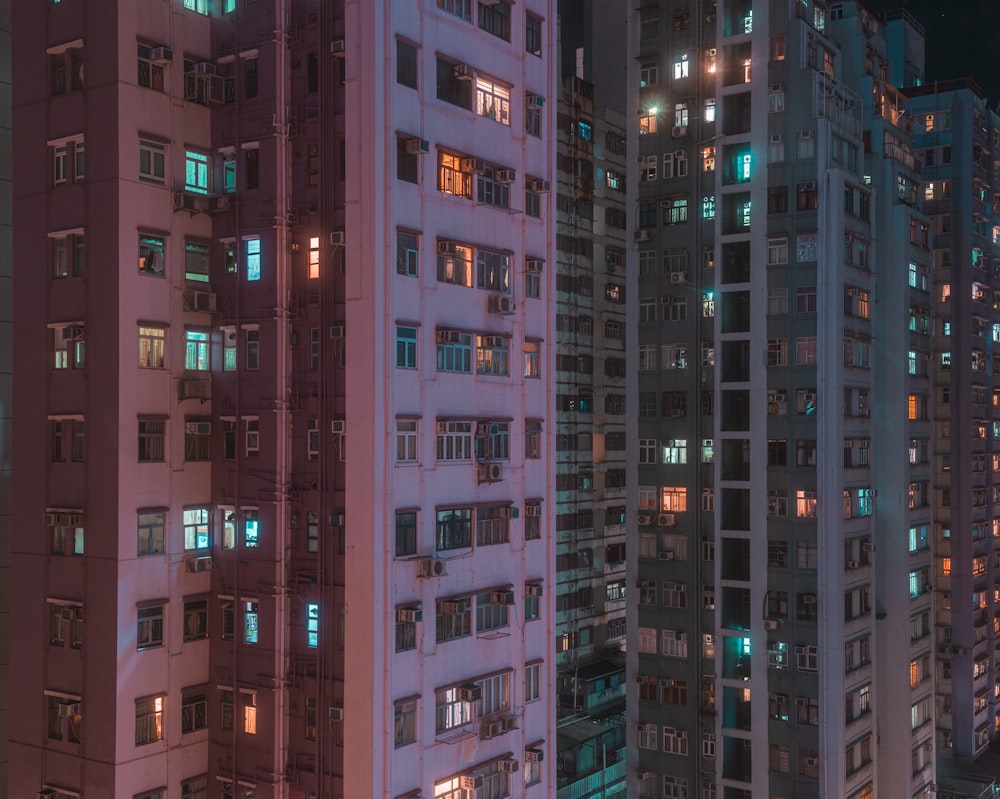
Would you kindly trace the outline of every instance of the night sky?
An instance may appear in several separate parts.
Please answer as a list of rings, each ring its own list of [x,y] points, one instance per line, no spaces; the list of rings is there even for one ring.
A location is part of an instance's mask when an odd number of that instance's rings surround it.
[[[926,57],[925,74],[928,82],[971,76],[983,89],[990,100],[1000,100],[1000,0],[868,0],[868,5],[880,11],[904,8],[924,26],[926,39]]]

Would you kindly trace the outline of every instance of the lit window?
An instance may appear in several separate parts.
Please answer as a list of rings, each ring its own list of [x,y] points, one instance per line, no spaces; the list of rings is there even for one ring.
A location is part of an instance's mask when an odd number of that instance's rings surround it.
[[[261,279],[261,247],[259,238],[254,237],[247,239],[245,243],[246,261],[246,279],[249,281],[256,281]]]
[[[209,367],[209,336],[206,332],[190,330],[185,330],[185,369],[192,371],[207,371]]]
[[[259,545],[259,515],[257,510],[246,510],[244,513],[244,543],[246,548],[257,548]]]
[[[674,79],[679,79],[689,77],[689,68],[690,66],[688,54],[683,54],[676,58],[673,65],[673,75]]]
[[[207,194],[209,189],[209,177],[211,166],[210,158],[204,153],[187,150],[185,154],[185,177],[184,190],[192,193]]]
[[[309,241],[308,260],[308,279],[318,279],[320,275],[320,260],[319,237],[310,237]]]
[[[248,644],[257,644],[259,641],[259,613],[258,602],[251,600],[244,600],[244,642]]]
[[[244,733],[254,735],[257,731],[257,691],[240,690],[242,702],[243,718],[243,729]]]
[[[164,736],[164,710],[166,702],[166,695],[159,695],[135,700],[135,746],[150,744],[162,740]]]
[[[319,625],[319,613],[318,604],[314,603],[307,603],[306,628],[306,641],[307,647],[314,648],[318,647]]]
[[[208,549],[210,544],[209,527],[209,510],[205,508],[183,510],[184,546],[186,551]]]

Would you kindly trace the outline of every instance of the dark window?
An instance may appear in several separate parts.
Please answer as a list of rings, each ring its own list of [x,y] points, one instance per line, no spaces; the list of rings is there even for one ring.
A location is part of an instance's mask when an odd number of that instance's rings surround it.
[[[414,89],[418,89],[418,73],[417,48],[406,42],[397,39],[397,83]]]
[[[395,552],[396,556],[404,556],[416,554],[417,548],[417,516],[416,512],[404,512],[396,514],[395,520],[396,536]]]
[[[310,52],[307,57],[307,92],[314,93],[318,91],[318,60],[316,52]]]
[[[246,185],[246,189],[254,189],[259,188],[259,148],[245,149],[245,163]]]
[[[788,197],[787,186],[768,187],[768,214],[786,213],[788,210]]]
[[[478,4],[478,24],[479,28],[493,35],[506,41],[510,41],[510,7],[501,0],[481,0]]]
[[[472,79],[460,79],[456,77],[456,66],[453,62],[437,59],[437,98],[441,100],[472,110]]]
[[[256,58],[249,58],[244,61],[244,89],[245,99],[251,99],[257,97],[258,91],[258,79],[259,75],[258,70],[258,62]]]
[[[418,183],[418,155],[409,151],[408,147],[409,137],[397,136],[397,179],[412,183]]]
[[[526,18],[526,30],[525,34],[526,52],[538,56],[542,56],[542,20],[527,13]]]

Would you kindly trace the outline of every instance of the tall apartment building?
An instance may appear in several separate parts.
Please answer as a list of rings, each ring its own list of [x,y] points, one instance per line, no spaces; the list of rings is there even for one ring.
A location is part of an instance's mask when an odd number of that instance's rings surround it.
[[[12,690],[11,795],[164,799],[550,796],[555,778],[554,423],[555,392],[554,235],[556,32],[554,0],[486,1],[146,0],[99,5],[64,0],[14,8],[17,385],[15,523],[26,532],[15,544]]]
[[[594,109],[594,85],[572,74],[564,76],[558,111],[556,279],[557,349],[556,521],[558,718],[559,728],[558,793],[579,799],[625,795],[625,666],[622,648],[625,638],[625,405],[625,120],[609,109]]]
[[[910,326],[912,308],[930,308],[930,223],[917,208],[918,174],[905,124],[902,96],[890,81],[920,80],[922,31],[904,14],[886,23],[858,2],[645,2],[632,14],[629,51],[634,57],[629,90],[639,111],[633,126],[636,218],[629,329],[637,331],[628,369],[635,402],[628,445],[639,476],[628,492],[637,546],[630,546],[628,573],[639,594],[628,624],[629,700],[637,718],[629,728],[630,780],[638,796],[908,797],[922,795],[934,777],[930,551],[907,546],[931,522],[929,335]],[[890,63],[887,37],[908,64]],[[908,574],[924,581],[911,593]]]
[[[932,546],[935,556],[931,583],[934,588],[935,614],[938,751],[944,756],[966,761],[981,754],[1000,730],[1000,711],[994,650],[1000,633],[1000,617],[997,613],[1000,522],[998,470],[1000,466],[1000,355],[996,343],[1000,338],[1000,153],[1000,121],[975,83],[965,80],[924,86],[907,90],[916,158],[922,169],[924,207],[933,221],[934,274],[933,328],[929,330],[926,315],[910,317],[934,343],[934,472],[938,488],[933,525],[910,542],[912,548]]]

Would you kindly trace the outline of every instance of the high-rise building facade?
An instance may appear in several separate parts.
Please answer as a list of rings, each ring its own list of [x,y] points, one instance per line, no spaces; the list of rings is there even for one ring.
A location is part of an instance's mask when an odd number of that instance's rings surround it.
[[[377,796],[454,798],[552,795],[555,771],[554,382],[556,16],[553,0],[513,4],[456,0],[334,2],[283,0],[172,0],[93,5],[66,0],[14,8],[16,269],[17,475],[14,523],[29,531],[15,545],[12,636],[20,643],[12,677],[11,795],[130,796],[160,799]]]
[[[560,791],[578,798],[624,796],[625,786],[625,606],[628,598],[625,576],[625,228],[625,121],[613,111],[594,108],[594,85],[573,74],[564,75],[558,111],[556,278],[557,315],[556,582],[559,756],[557,772]]]
[[[933,328],[927,331],[926,311],[918,323],[934,342],[934,467],[937,490],[934,524],[910,542],[911,548],[933,547],[935,558],[930,582],[934,587],[938,749],[942,756],[966,761],[983,753],[1000,728],[995,651],[1000,624],[996,611],[1000,489],[997,485],[1000,390],[1000,354],[996,349],[1000,334],[1000,294],[996,281],[1000,271],[998,214],[1000,210],[1000,122],[977,85],[966,79],[908,89],[916,159],[922,169],[924,206],[933,223],[934,269]]]
[[[634,703],[630,768],[637,796],[907,797],[920,795],[933,780],[934,725],[932,612],[929,550],[907,546],[931,521],[930,337],[910,326],[911,309],[931,306],[929,220],[918,211],[918,180],[900,93],[890,81],[920,80],[920,30],[907,15],[884,21],[859,3],[645,2],[632,15],[630,92],[639,111],[633,129],[636,218],[629,329],[636,331],[628,372],[636,403],[628,445],[638,478],[628,491],[636,539],[629,549],[629,579],[639,594],[629,622],[629,700]],[[908,65],[890,63],[889,37]]]

